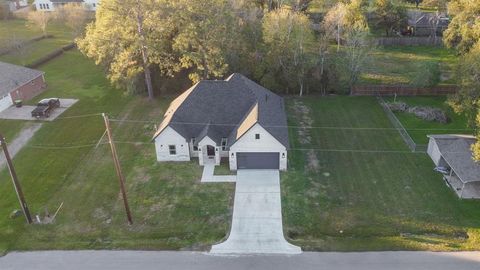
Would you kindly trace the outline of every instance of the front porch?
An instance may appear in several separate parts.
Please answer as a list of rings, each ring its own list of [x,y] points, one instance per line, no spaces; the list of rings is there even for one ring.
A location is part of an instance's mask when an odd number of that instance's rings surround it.
[[[448,175],[444,176],[444,179],[449,186],[453,189],[459,198],[466,199],[480,199],[480,182],[463,183],[456,175],[452,174],[453,175]]]

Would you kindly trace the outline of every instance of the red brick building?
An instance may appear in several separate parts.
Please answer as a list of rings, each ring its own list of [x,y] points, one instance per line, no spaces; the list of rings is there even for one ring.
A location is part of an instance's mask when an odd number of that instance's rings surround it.
[[[46,87],[46,84],[44,78],[44,72],[24,67],[2,62],[0,62],[0,112],[8,108],[13,105],[15,100],[28,100],[43,92]]]

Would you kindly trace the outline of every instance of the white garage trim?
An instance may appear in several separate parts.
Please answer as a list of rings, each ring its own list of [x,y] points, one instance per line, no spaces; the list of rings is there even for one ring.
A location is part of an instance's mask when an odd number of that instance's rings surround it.
[[[0,112],[5,110],[14,104],[14,103],[10,95],[11,94],[8,94],[5,96],[0,97]]]
[[[237,170],[237,153],[244,152],[279,152],[279,170],[287,170],[287,151],[286,147],[282,144],[258,123],[252,127],[230,147],[229,160],[230,170]]]

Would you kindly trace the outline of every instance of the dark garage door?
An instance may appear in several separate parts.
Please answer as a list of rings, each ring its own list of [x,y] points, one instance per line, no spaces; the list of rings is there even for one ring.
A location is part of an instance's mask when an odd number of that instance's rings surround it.
[[[260,153],[256,152],[254,153],[246,152],[241,153],[237,153],[237,169],[279,169],[279,152],[270,152]]]

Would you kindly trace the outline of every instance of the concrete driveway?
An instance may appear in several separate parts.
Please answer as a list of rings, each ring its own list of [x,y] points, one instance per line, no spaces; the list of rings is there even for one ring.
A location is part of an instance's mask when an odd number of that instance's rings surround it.
[[[234,254],[298,254],[302,252],[299,247],[292,245],[285,240],[283,233],[280,190],[279,170],[238,170],[235,195],[232,225],[230,234],[227,240],[220,244],[212,246],[211,253]]]
[[[62,114],[69,108],[75,104],[79,100],[75,99],[60,99],[60,107],[55,109],[52,113],[49,118],[42,118],[38,119],[31,116],[31,112],[37,107],[35,106],[25,105],[19,108],[13,106],[1,112],[0,113],[0,119],[23,120],[33,120],[50,121],[54,120]]]

